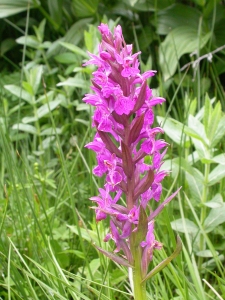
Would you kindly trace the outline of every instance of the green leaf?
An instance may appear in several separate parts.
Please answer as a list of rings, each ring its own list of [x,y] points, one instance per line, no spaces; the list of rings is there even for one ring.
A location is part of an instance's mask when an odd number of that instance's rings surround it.
[[[225,177],[225,169],[224,165],[218,165],[218,166],[214,168],[212,172],[209,174],[208,181],[208,185],[211,186],[218,182]]]
[[[91,16],[95,14],[98,6],[98,0],[87,1],[85,0],[72,0],[72,6],[74,10],[75,15],[80,18],[82,17],[86,17]]]
[[[38,40],[36,36],[29,35],[31,36],[22,36],[16,39],[16,42],[19,44],[26,45],[32,48],[37,49],[39,48],[41,44]]]
[[[219,125],[220,120],[222,116],[221,117],[222,112],[221,109],[221,105],[218,101],[215,107],[212,112],[209,124],[208,132],[207,136],[209,140],[210,145],[214,139],[215,135],[217,131],[217,129]]]
[[[190,131],[189,135],[192,137],[197,139],[201,141],[205,144],[207,145],[208,143],[205,131],[205,129],[202,123],[195,117],[191,115],[189,115],[188,120],[188,127],[193,131]]]
[[[204,224],[204,228],[207,233],[210,232],[216,227],[221,224],[225,222],[225,204],[222,205],[224,206],[217,208],[212,208],[208,216],[205,220]]]
[[[192,197],[198,201],[201,199],[202,194],[203,184],[204,178],[202,173],[197,169],[191,166],[189,162],[188,162],[183,158],[177,158],[173,160],[174,164],[177,164],[181,169],[181,170],[185,171],[186,178]]]
[[[224,205],[222,196],[220,196],[222,195],[218,193],[208,202],[204,203],[205,206],[212,208],[218,208],[223,206]]]
[[[86,52],[77,46],[73,44],[64,42],[60,42],[61,45],[67,49],[73,52],[74,53],[84,57],[85,58],[89,59],[90,58]]]
[[[40,4],[41,3],[37,0],[0,0],[0,18],[5,18],[12,15],[19,13],[28,9],[29,6],[30,10],[32,8],[38,7]],[[29,5],[28,3],[29,1]]]
[[[37,115],[38,119],[39,119],[46,115],[51,111],[55,109],[61,102],[61,99],[58,99],[54,100],[49,103],[47,103],[38,108],[37,113]]]
[[[212,158],[212,162],[218,163],[222,165],[225,165],[225,154],[223,153],[220,154]]]
[[[179,145],[183,145],[184,143],[185,134],[184,133],[184,125],[181,123],[171,118],[164,119],[166,118],[158,116],[157,115],[157,120],[159,124],[163,124],[162,126],[165,132],[168,136],[171,139],[176,143]]]
[[[63,7],[63,0],[57,0],[51,1],[53,0],[48,0],[48,7],[51,17],[58,25],[59,28],[61,24],[62,23]]]
[[[39,119],[36,117],[31,116],[33,117],[24,117],[22,120],[23,123],[28,124],[26,123],[31,123],[36,121]]]
[[[107,251],[101,248],[94,244],[93,245],[98,251],[102,253],[107,257],[117,263],[121,265],[125,265],[124,266],[132,268],[132,264],[131,266],[128,261],[121,257],[113,253]]]
[[[194,1],[197,5],[204,6],[205,6],[206,2],[206,0],[194,0]]]
[[[157,2],[154,0],[134,0],[126,0],[125,3],[126,4],[130,5],[133,8],[138,11],[157,11],[163,9],[167,7],[171,4],[171,1],[169,0],[157,0]]]
[[[97,29],[95,25],[90,24],[89,26],[89,30],[84,32],[84,36],[85,44],[87,50],[92,53],[97,53],[97,46],[99,43],[99,39],[100,35],[98,30]]]
[[[63,39],[63,43],[64,42],[70,43],[76,45],[83,39],[83,34],[85,29],[87,29],[87,25],[92,22],[92,18],[84,18],[74,23],[67,32]]]
[[[77,60],[77,56],[75,54],[67,52],[60,54],[54,57],[55,60],[60,63],[68,64],[72,64],[76,62]]]
[[[224,22],[224,6],[221,2],[221,5],[218,5],[217,10],[217,16],[220,11],[220,18],[216,17],[217,21],[215,25],[214,31],[215,43],[216,47],[218,47],[224,45],[225,36],[225,32],[223,28]],[[224,68],[224,61],[225,60],[222,59],[218,60],[218,65],[222,65],[221,67]],[[222,70],[220,68],[218,69]],[[219,12],[218,10],[219,8]]]
[[[196,253],[197,256],[202,257],[209,258],[210,257],[214,257],[213,253],[209,250],[202,250],[204,251],[200,251]],[[217,256],[219,253],[220,252],[216,252]]]
[[[174,221],[171,222],[171,226],[173,230],[184,233],[186,232],[190,234],[195,235],[198,233],[199,229],[196,224],[189,220],[189,219],[184,218],[182,219],[178,219]]]
[[[33,27],[37,38],[40,43],[42,43],[44,40],[44,34],[46,22],[46,19],[43,19],[38,27],[34,26]]]
[[[146,211],[143,207],[144,206],[140,205],[139,217],[139,221],[138,225],[137,230],[136,232],[132,233],[132,237],[135,239],[134,243],[135,247],[138,247],[140,243],[144,240],[145,240],[148,229],[148,221]]]
[[[207,145],[209,144],[208,140],[206,136],[205,130],[203,124],[195,117],[191,115],[189,115],[188,122],[189,127],[185,127],[184,132],[191,137],[192,137],[192,140],[197,151],[200,159],[206,163],[210,163],[211,161],[211,155],[209,149]]]
[[[157,16],[157,33],[160,35],[166,35],[174,29],[183,26],[188,26],[193,29],[197,30],[199,25],[199,21],[201,14],[198,10],[188,5],[178,4],[178,3],[170,6],[163,10],[159,10]]]
[[[47,135],[55,135],[57,132],[57,134],[61,134],[62,132],[61,128],[55,128],[52,127],[42,130],[40,135],[42,136]]]
[[[28,82],[24,82],[23,80],[22,84],[23,88],[32,96],[34,96],[33,89],[33,88]]]
[[[168,265],[172,260],[178,256],[182,249],[182,242],[179,236],[177,236],[177,241],[176,248],[172,254],[156,266],[153,270],[149,272],[143,280],[142,282],[146,281],[146,280],[151,278],[152,277]]]
[[[55,93],[53,92],[55,91],[51,91],[47,92],[47,93],[40,96],[36,101],[36,103],[42,102],[46,102],[46,98],[48,101],[49,102],[51,102],[53,99]]]
[[[216,131],[214,137],[212,138],[211,147],[215,147],[225,134],[225,116],[223,116],[220,120]]]
[[[37,65],[28,70],[25,69],[25,73],[27,78],[27,80],[33,89],[34,96],[35,95],[36,95],[38,91],[42,78],[43,72],[43,65]]]
[[[8,38],[6,39],[2,41],[1,40],[0,49],[0,56],[4,55],[7,51],[11,50],[16,44],[14,40],[10,38]]]
[[[15,124],[11,127],[13,128],[11,129],[18,130],[30,133],[35,135],[37,134],[37,130],[34,126],[26,124],[20,123],[19,124]]]
[[[32,102],[32,96],[26,91],[20,87],[15,85],[5,85],[4,88],[8,90],[11,93],[19,98],[23,99],[24,100],[30,104],[32,104],[33,100]]]
[[[81,233],[82,238],[87,241],[91,243],[92,242],[97,243],[98,241],[98,237],[96,232],[91,230],[87,230],[81,227],[79,228],[81,229],[79,229]],[[73,225],[67,225],[67,226],[70,230],[73,233],[77,235],[79,235],[79,230],[78,232],[77,226]]]
[[[89,87],[89,85],[87,81],[79,78],[74,78],[76,77],[72,78],[70,77],[64,81],[57,84],[57,86],[70,86],[79,88],[88,89]]]
[[[200,90],[200,95],[203,96],[206,94],[211,86],[212,82],[211,84],[211,79],[207,77],[203,77],[202,79],[201,77]]]
[[[198,30],[194,29],[189,26],[181,26],[174,29],[168,34],[166,38],[161,44],[159,48],[159,60],[164,79],[165,81],[169,79],[175,72],[178,65],[178,61],[183,54],[190,53],[197,50],[202,48],[207,42],[211,36],[211,32],[210,32],[199,37]]]

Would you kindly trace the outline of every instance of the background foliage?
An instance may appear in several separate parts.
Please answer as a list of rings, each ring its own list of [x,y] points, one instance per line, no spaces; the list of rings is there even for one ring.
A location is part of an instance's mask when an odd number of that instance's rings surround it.
[[[183,188],[178,198],[172,202],[156,220],[157,239],[164,243],[164,249],[155,253],[152,267],[172,253],[176,243],[176,232],[180,233],[183,243],[183,252],[177,259],[148,283],[149,299],[225,299],[224,261],[225,211],[224,197],[225,157],[224,150],[225,118],[224,114],[225,104],[224,90],[225,72],[225,6],[224,1],[212,0],[175,1],[171,0],[91,0],[0,0],[0,90],[1,104],[0,115],[0,191],[0,298],[5,299],[131,299],[127,271],[122,266],[117,266],[98,253],[93,246],[93,242],[113,252],[112,244],[103,244],[102,240],[107,232],[107,224],[96,224],[88,198],[96,193],[100,180],[92,177],[91,171],[95,161],[94,155],[82,147],[91,139],[93,132],[91,125],[91,109],[82,102],[82,98],[89,90],[92,67],[82,68],[82,63],[88,58],[86,50],[96,54],[99,37],[97,27],[100,22],[107,22],[112,29],[117,23],[121,24],[126,41],[134,44],[135,51],[141,49],[141,70],[153,69],[158,71],[157,76],[149,82],[155,93],[168,99],[166,105],[156,108],[157,122],[163,125],[165,132],[164,138],[171,144],[163,167],[171,171],[171,176],[164,183],[164,198],[182,184]]]

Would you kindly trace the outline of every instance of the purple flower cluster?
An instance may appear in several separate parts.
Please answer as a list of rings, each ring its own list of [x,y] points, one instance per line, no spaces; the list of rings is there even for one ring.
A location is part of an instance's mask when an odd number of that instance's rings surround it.
[[[152,91],[147,84],[147,79],[155,75],[156,71],[150,71],[140,74],[138,56],[140,52],[132,54],[132,45],[126,45],[120,24],[116,27],[113,34],[104,23],[98,27],[103,40],[99,46],[99,56],[89,53],[91,59],[83,65],[95,64],[98,68],[93,74],[92,85],[93,94],[86,94],[83,100],[87,103],[95,107],[93,118],[93,125],[97,131],[93,141],[87,144],[86,147],[96,152],[97,165],[92,172],[97,176],[106,176],[104,188],[99,188],[99,196],[89,198],[98,205],[94,208],[96,212],[96,220],[100,221],[110,215],[110,233],[105,237],[105,241],[112,239],[116,245],[115,253],[122,250],[130,265],[133,259],[130,247],[130,238],[132,234],[138,231],[138,227],[141,207],[147,211],[149,200],[159,201],[162,191],[161,183],[167,172],[161,169],[163,158],[166,152],[167,143],[160,139],[156,140],[156,135],[163,133],[163,129],[159,127],[152,127],[154,120],[153,106],[164,103],[164,98],[153,96]],[[148,264],[152,259],[153,248],[162,248],[162,244],[156,241],[154,235],[154,218],[175,195],[176,192],[147,217],[145,238],[139,244],[142,250],[142,269],[146,274]],[[119,201],[122,195],[125,195],[126,205],[122,205],[123,201]],[[150,164],[146,163],[146,156]]]

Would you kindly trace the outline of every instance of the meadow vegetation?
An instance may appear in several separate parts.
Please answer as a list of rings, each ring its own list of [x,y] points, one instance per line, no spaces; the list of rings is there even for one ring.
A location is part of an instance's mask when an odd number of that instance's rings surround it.
[[[164,180],[162,200],[182,185],[180,193],[163,211],[156,219],[155,226],[157,240],[163,243],[163,250],[155,251],[151,269],[170,255],[176,247],[176,236],[180,235],[183,245],[182,253],[164,269],[147,282],[148,297],[152,300],[194,300],[225,299],[225,270],[224,266],[225,232],[225,95],[224,91],[225,81],[225,2],[216,0],[191,0],[187,1],[161,0],[0,0],[0,190],[0,299],[72,299],[93,300],[132,299],[127,269],[111,261],[95,250],[94,243],[108,251],[113,251],[114,244],[102,242],[108,231],[106,223],[96,223],[89,198],[98,193],[98,188],[104,181],[92,175],[92,170],[96,163],[94,154],[83,147],[91,141],[95,133],[92,127],[92,109],[82,101],[83,95],[90,92],[91,75],[95,68],[91,66],[83,68],[82,64],[89,58],[86,52],[97,53],[100,35],[96,27],[102,22],[108,24],[111,29],[120,24],[127,42],[134,45],[135,52],[140,50],[141,71],[157,70],[157,75],[147,81],[155,93],[168,100],[161,106],[155,107],[155,125],[160,124],[166,133],[161,137],[170,144],[163,168],[170,171],[170,175]]]

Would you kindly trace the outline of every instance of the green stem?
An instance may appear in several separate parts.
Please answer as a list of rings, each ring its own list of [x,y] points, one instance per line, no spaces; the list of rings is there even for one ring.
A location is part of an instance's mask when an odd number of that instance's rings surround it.
[[[134,299],[137,300],[147,300],[146,287],[146,281],[143,283],[141,283],[143,279],[142,277],[141,262],[142,255],[142,251],[140,246],[136,247],[132,247],[134,248],[132,252],[133,252],[134,265],[133,272],[133,276],[134,294]]]
[[[204,205],[207,201],[208,193],[208,179],[210,171],[210,164],[205,164],[204,184],[202,195],[201,204],[201,210],[200,221],[203,229],[204,231],[204,223],[206,216],[207,211],[207,207]],[[200,234],[199,250],[201,251],[205,250],[205,242],[203,233]],[[201,268],[202,261],[202,257],[199,257],[198,264],[199,268]]]

